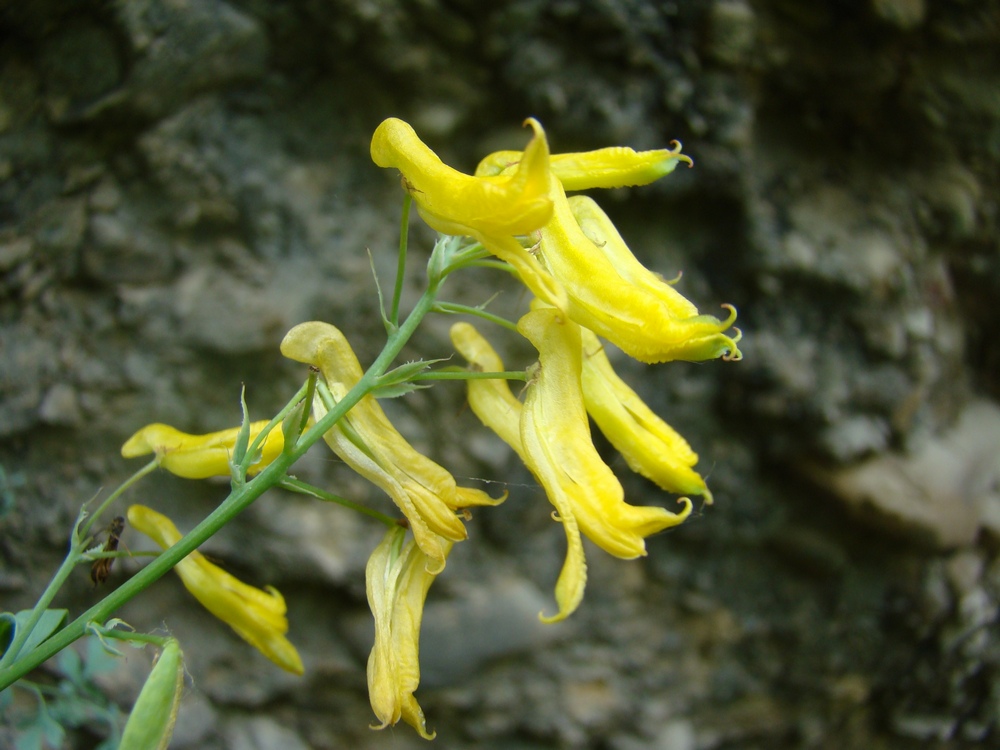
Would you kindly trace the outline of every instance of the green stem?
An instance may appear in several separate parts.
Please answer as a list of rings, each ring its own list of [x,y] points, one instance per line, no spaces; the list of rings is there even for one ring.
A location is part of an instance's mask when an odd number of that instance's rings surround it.
[[[80,530],[79,537],[86,537],[93,524],[117,498],[121,496],[124,492],[141,479],[153,471],[158,467],[158,462],[155,458],[136,472],[123,483],[103,501],[87,522],[83,524]]]
[[[517,328],[516,324],[500,316],[488,312],[480,306],[468,306],[457,303],[445,302],[436,302],[432,311],[447,314],[465,314],[475,316],[496,324],[517,333]]]
[[[311,496],[326,502],[331,502],[367,515],[390,527],[399,525],[399,520],[363,505],[321,489],[292,477],[286,477],[279,486],[290,491]]]
[[[402,213],[400,233],[400,240],[397,263],[397,268],[390,315],[390,322],[394,330],[398,326],[399,309],[404,281],[408,242],[409,215],[412,202],[412,198],[409,192],[405,192]]]
[[[92,539],[87,533],[94,522],[114,500],[121,496],[124,491],[158,466],[155,459],[136,472],[108,496],[86,523],[80,517],[75,524],[71,536],[71,544],[68,553],[38,600],[30,616],[23,626],[17,629],[14,639],[0,660],[0,675],[12,662],[16,663],[20,651],[45,612],[68,577],[83,556]],[[0,680],[0,689],[8,686]]]
[[[270,431],[278,427],[289,413],[304,399],[310,389],[310,383],[314,383],[315,379],[311,376],[312,380],[308,380],[299,390],[259,433],[249,446],[242,467],[244,477],[250,466],[251,459],[259,452]]]
[[[219,506],[183,538],[164,552],[121,586],[36,647],[33,651],[0,670],[0,690],[4,689],[83,636],[90,622],[105,622],[118,609],[165,574],[245,509],[267,490],[282,483],[289,468],[354,406],[376,387],[379,378],[398,355],[432,307],[442,280],[432,280],[412,311],[400,327],[389,335],[385,348],[354,387],[320,420],[305,433],[291,451],[284,452],[250,481],[235,488]],[[63,565],[67,568],[59,583],[63,582],[71,567]],[[53,596],[58,587],[49,586]],[[38,611],[44,611],[40,601]]]
[[[449,370],[441,370],[432,372],[416,374],[409,379],[413,381],[438,380],[474,380],[497,379],[527,381],[526,371],[480,372],[461,370],[457,371]]]

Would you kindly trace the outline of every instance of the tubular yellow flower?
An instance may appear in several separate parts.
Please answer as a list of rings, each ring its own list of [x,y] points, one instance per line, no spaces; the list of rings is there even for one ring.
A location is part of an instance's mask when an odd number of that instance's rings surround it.
[[[729,305],[730,316],[725,320],[698,314],[697,308],[670,285],[638,262],[604,213],[589,198],[577,197],[567,200],[566,190],[647,184],[671,172],[680,161],[692,162],[676,148],[642,152],[616,147],[587,152],[551,155],[550,164],[554,180],[549,181],[554,215],[541,231],[540,256],[542,264],[565,292],[559,301],[536,295],[567,313],[570,318],[612,341],[631,356],[645,362],[663,362],[676,359],[696,361],[715,358],[740,359],[738,331],[734,337],[724,333],[736,319],[735,310]],[[483,177],[508,174],[519,167],[523,152],[501,150],[484,158],[477,167],[476,174]]]
[[[443,568],[450,542],[465,540],[467,532],[456,511],[470,506],[495,505],[500,501],[477,489],[458,487],[453,476],[444,468],[416,451],[393,426],[373,396],[367,395],[323,438],[333,451],[353,469],[387,493],[408,519],[418,545],[438,569]],[[291,359],[316,366],[320,369],[334,398],[341,399],[363,376],[361,365],[343,334],[334,326],[321,322],[307,322],[293,328],[281,343],[281,354]],[[313,418],[319,421],[328,411],[318,396],[313,403]]]
[[[469,406],[484,424],[492,429],[517,452],[545,490],[567,535],[567,556],[556,586],[557,614],[542,619],[549,622],[565,618],[576,609],[583,597],[586,580],[586,566],[580,531],[610,554],[627,559],[646,554],[644,537],[683,522],[691,510],[690,500],[683,498],[684,509],[676,515],[658,507],[625,504],[621,485],[592,444],[582,390],[580,328],[553,308],[541,308],[523,317],[517,328],[539,349],[540,363],[528,387],[526,402],[522,408],[503,381],[469,380]],[[457,350],[479,371],[502,371],[502,362],[487,342],[469,324],[456,324],[450,333]]]
[[[548,490],[550,483],[566,494],[582,531],[596,544],[615,556],[628,559],[646,554],[644,537],[681,523],[692,509],[690,501],[682,497],[685,508],[678,515],[656,506],[633,506],[624,502],[622,487],[592,445],[580,376],[582,371],[580,328],[554,308],[533,310],[521,318],[517,328],[539,351],[539,370],[528,388],[520,425],[521,439],[530,464]]]
[[[548,499],[556,509],[558,520],[562,522],[567,541],[567,554],[555,588],[558,612],[550,617],[540,616],[543,621],[552,622],[564,619],[578,607],[583,598],[586,582],[586,562],[580,532],[575,513],[573,489],[583,493],[598,490],[595,486],[584,485],[573,488],[559,480],[558,467],[535,463],[534,456],[526,452],[521,436],[522,405],[513,395],[505,380],[467,380],[469,406],[485,426],[491,429],[514,450],[545,489]],[[451,327],[451,339],[456,349],[476,371],[497,372],[504,369],[502,361],[490,345],[471,324],[457,323]],[[598,465],[606,468],[594,452]],[[607,474],[601,472],[601,479],[608,480]],[[618,484],[612,474],[609,481]]]
[[[262,590],[246,584],[207,560],[201,553],[194,551],[174,567],[186,589],[213,615],[229,625],[235,632],[270,660],[287,671],[301,675],[304,671],[301,659],[296,649],[285,637],[288,627],[285,602],[279,592],[272,587]],[[183,537],[169,518],[145,506],[132,504],[127,511],[128,521],[134,529],[148,536],[162,548],[167,550]]]
[[[154,453],[161,467],[180,477],[195,479],[230,475],[229,460],[234,448],[240,427],[202,435],[193,435],[182,432],[166,424],[154,423],[141,428],[122,446],[121,453],[126,459]],[[280,429],[274,429],[268,434],[262,446],[260,459],[249,468],[247,473],[252,475],[261,471],[279,455],[283,448],[283,437]],[[250,441],[252,442],[268,422],[264,420],[250,424]]]
[[[535,295],[557,306],[564,302],[559,288],[531,254],[514,239],[514,235],[526,235],[540,228],[551,217],[552,205],[549,195],[549,153],[544,131],[539,123],[531,117],[524,122],[534,130],[534,136],[525,149],[516,168],[503,176],[478,177],[465,174],[445,165],[435,153],[421,141],[409,124],[396,118],[388,118],[378,126],[371,141],[371,157],[377,166],[399,170],[421,216],[430,227],[445,234],[470,236],[481,242],[488,250],[510,264]]]
[[[729,305],[730,315],[725,321],[708,315],[677,317],[660,295],[651,293],[645,284],[635,284],[619,271],[614,260],[604,253],[581,229],[560,184],[553,180],[554,216],[541,231],[541,254],[543,262],[565,290],[569,301],[566,311],[569,318],[611,341],[632,357],[648,363],[682,360],[696,361],[724,356],[731,359],[739,359],[738,338],[723,333],[735,321],[736,311]],[[634,270],[625,272],[634,276]]]
[[[712,503],[712,496],[703,479],[693,468],[699,458],[684,438],[653,412],[645,403],[615,372],[598,338],[588,329],[580,329],[583,349],[582,384],[586,409],[603,433],[622,455],[631,469],[651,480],[665,490],[678,493],[703,495],[707,503]]]
[[[381,724],[371,728],[380,729],[394,725],[401,719],[407,722],[425,739],[433,739],[436,735],[427,731],[423,712],[413,694],[419,685],[419,636],[425,599],[429,588],[437,574],[429,571],[431,561],[413,540],[404,545],[405,528],[395,527],[390,529],[372,554],[366,567],[366,587],[369,604],[375,620],[375,641],[366,667],[371,705]],[[451,544],[447,543],[444,554],[450,551]]]
[[[691,158],[680,153],[682,144],[674,140],[675,147],[671,149],[661,149],[637,152],[628,147],[612,147],[586,152],[576,152],[550,155],[551,172],[562,183],[566,192],[596,188],[615,188],[649,184],[672,172],[681,161],[693,165]],[[510,166],[518,164],[523,157],[523,151],[498,151],[484,158],[477,167],[475,174],[479,176],[498,175]]]

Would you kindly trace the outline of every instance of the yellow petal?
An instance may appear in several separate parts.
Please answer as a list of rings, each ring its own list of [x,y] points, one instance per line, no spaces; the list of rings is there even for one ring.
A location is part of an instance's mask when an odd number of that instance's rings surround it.
[[[462,541],[467,535],[465,527],[455,511],[472,505],[491,505],[499,502],[480,490],[458,487],[453,476],[445,469],[414,449],[393,426],[373,396],[368,394],[341,421],[324,435],[325,441],[350,467],[387,493],[408,519],[418,544],[425,553],[440,566],[444,566],[445,550],[452,541]],[[282,354],[291,359],[317,366],[321,371],[334,398],[340,401],[362,376],[362,368],[345,337],[335,326],[321,322],[309,322],[298,325],[287,334],[281,345]],[[313,416],[318,422],[328,411],[320,397],[313,402]]]
[[[372,160],[379,166],[398,168],[422,218],[429,226],[444,234],[472,236],[499,258],[510,264],[533,293],[551,304],[563,307],[566,302],[561,290],[530,252],[514,239],[514,235],[527,235],[541,227],[551,217],[552,207],[549,192],[548,146],[542,126],[532,118],[525,121],[534,130],[534,136],[520,157],[517,168],[502,176],[480,177],[467,175],[445,165],[435,153],[420,140],[410,125],[396,118],[388,118],[376,129],[371,145]]]
[[[653,412],[638,395],[615,373],[599,339],[589,330],[581,329],[583,351],[582,384],[586,409],[603,433],[622,455],[631,469],[654,482],[667,491],[689,494],[704,495],[706,502],[711,503],[712,497],[702,477],[692,467],[698,462],[698,457],[684,438]]]
[[[288,627],[285,602],[277,590],[269,586],[266,591],[248,585],[207,560],[201,553],[194,551],[178,563],[174,568],[186,588],[208,611],[227,624],[239,635],[274,663],[286,670],[301,675],[305,670],[296,648],[284,637]],[[169,518],[145,506],[133,504],[127,512],[129,522],[134,529],[148,536],[162,548],[167,550],[183,537]]]
[[[468,400],[471,409],[484,424],[516,451],[523,461],[524,455],[520,437],[520,420],[522,405],[512,394],[507,381],[503,379],[473,379],[467,381]],[[502,360],[484,337],[470,323],[460,322],[451,326],[450,337],[455,348],[478,372],[504,372],[504,367]]]
[[[540,616],[543,621],[552,622],[566,618],[578,607],[583,598],[586,582],[586,563],[580,534],[571,497],[565,491],[552,467],[536,464],[526,450],[521,438],[522,405],[511,393],[507,381],[497,379],[477,380],[467,380],[469,404],[471,409],[483,423],[515,450],[525,464],[544,487],[550,501],[556,509],[556,517],[563,525],[567,540],[567,554],[556,585],[555,594],[559,610],[552,617]],[[503,362],[488,342],[469,323],[456,323],[451,330],[451,339],[456,349],[476,370],[484,372],[503,372]]]
[[[676,290],[674,286],[641,264],[628,247],[609,218],[592,198],[585,196],[573,196],[568,198],[570,211],[583,233],[599,251],[610,261],[618,275],[628,283],[648,293],[660,302],[671,316],[678,319],[693,318],[699,314],[696,306]]]
[[[550,159],[551,173],[559,179],[566,191],[646,185],[672,172],[681,161],[692,165],[690,157],[680,154],[681,144],[675,140],[675,148],[636,152],[628,147],[612,147],[586,152],[551,154]],[[513,151],[500,151],[490,155],[481,161],[476,170],[477,175],[497,175],[518,164],[523,152]]]
[[[152,453],[156,455],[162,468],[180,477],[195,479],[230,475],[229,460],[233,452],[239,429],[238,427],[202,435],[193,435],[182,432],[166,424],[154,423],[141,428],[122,446],[121,453],[126,459]],[[268,465],[283,451],[283,437],[280,429],[273,429],[266,437],[262,446],[260,459],[248,469],[248,474],[258,473]],[[250,423],[251,443],[267,424],[267,420]]]
[[[381,724],[371,728],[380,729],[394,725],[401,719],[413,726],[424,739],[433,739],[436,734],[427,732],[423,711],[413,695],[419,684],[419,634],[427,591],[437,574],[429,571],[429,560],[414,541],[403,544],[406,529],[395,527],[390,529],[372,554],[366,567],[366,587],[369,604],[375,620],[375,642],[368,661],[367,672],[371,705]],[[445,555],[451,550],[448,544]]]

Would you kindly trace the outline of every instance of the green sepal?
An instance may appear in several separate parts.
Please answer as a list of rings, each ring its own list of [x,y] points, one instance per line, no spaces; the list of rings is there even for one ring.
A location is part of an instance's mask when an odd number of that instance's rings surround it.
[[[448,361],[448,357],[429,360],[418,360],[401,365],[387,372],[380,377],[373,393],[378,398],[391,398],[411,392],[424,386],[411,382],[414,378],[430,369],[433,365]]]
[[[234,446],[231,463],[238,466],[242,463],[246,455],[250,439],[250,421],[248,408],[245,399],[245,386],[241,391],[241,396],[240,400],[242,413],[242,422],[235,441]]]

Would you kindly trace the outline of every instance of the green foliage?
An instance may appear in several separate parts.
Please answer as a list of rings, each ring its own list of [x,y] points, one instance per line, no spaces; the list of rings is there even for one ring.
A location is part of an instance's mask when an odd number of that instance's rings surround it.
[[[0,714],[5,724],[13,728],[15,733],[14,750],[57,750],[65,746],[68,730],[83,729],[105,736],[94,750],[115,750],[119,744],[122,715],[118,707],[107,698],[94,680],[99,676],[116,670],[120,664],[105,649],[98,638],[86,640],[86,648],[83,655],[73,648],[62,650],[56,660],[57,679],[54,684],[41,684],[24,680],[0,694]],[[15,688],[33,696],[33,706],[28,702],[17,700],[14,695]]]

